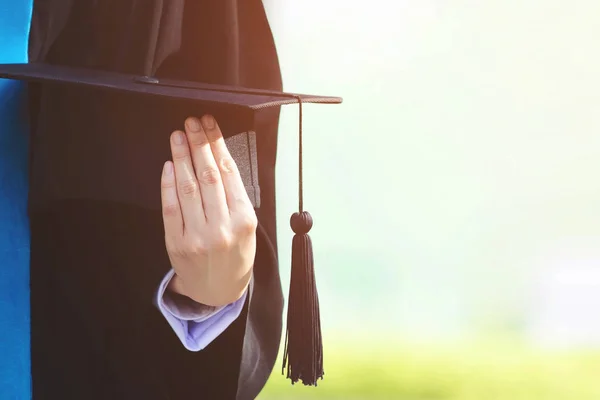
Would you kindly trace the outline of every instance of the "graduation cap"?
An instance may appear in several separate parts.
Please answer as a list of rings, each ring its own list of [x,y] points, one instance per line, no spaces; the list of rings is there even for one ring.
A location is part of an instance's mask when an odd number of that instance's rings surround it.
[[[290,222],[294,235],[292,247],[292,267],[289,296],[283,368],[293,383],[300,380],[307,385],[314,385],[323,375],[323,361],[319,306],[314,273],[312,243],[308,234],[313,224],[310,214],[303,209],[302,146],[302,104],[307,103],[338,104],[343,100],[337,97],[317,96],[177,80],[127,74],[43,63],[27,63],[23,64],[0,64],[0,78],[19,80],[40,84],[60,90],[69,86],[88,89],[90,94],[101,96],[101,90],[135,96],[139,99],[166,99],[185,102],[184,113],[193,112],[194,107],[200,107],[204,113],[212,113],[222,126],[224,136],[232,154],[239,166],[249,196],[256,208],[260,203],[260,196],[257,169],[256,135],[261,135],[254,132],[255,116],[261,110],[296,103],[299,108],[299,210],[292,215]],[[171,130],[165,130],[165,138],[170,134]],[[63,111],[77,113],[76,109]]]

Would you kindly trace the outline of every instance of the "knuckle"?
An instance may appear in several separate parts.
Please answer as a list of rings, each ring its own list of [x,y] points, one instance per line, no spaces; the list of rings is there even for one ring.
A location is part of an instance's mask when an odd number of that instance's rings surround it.
[[[243,191],[245,192],[235,197],[233,201],[233,209],[239,210],[238,214],[251,214],[255,216],[255,212],[247,192]]]
[[[190,197],[198,194],[198,186],[195,180],[191,179],[186,179],[179,183],[178,187],[179,191],[182,195]]]
[[[166,217],[173,217],[178,215],[179,213],[179,208],[177,204],[167,204],[163,206],[163,215]]]
[[[208,185],[214,185],[218,183],[219,181],[220,175],[219,171],[215,168],[210,166],[208,166],[201,171],[200,178],[201,183]]]
[[[225,173],[230,174],[237,172],[237,166],[234,160],[230,157],[225,157],[221,159],[220,164],[220,170]]]
[[[197,256],[204,256],[208,254],[209,250],[208,246],[207,245],[204,241],[200,240],[194,240],[189,243],[188,248],[187,250],[190,255]]]
[[[203,148],[208,145],[208,139],[204,133],[200,132],[198,132],[190,134],[190,146],[193,148]]]
[[[173,160],[182,162],[183,161],[187,161],[190,157],[189,152],[186,150],[179,150],[173,152]]]
[[[161,188],[166,189],[171,189],[175,187],[175,183],[173,179],[165,179],[161,180]]]
[[[258,220],[254,212],[246,212],[241,214],[237,220],[236,227],[236,233],[242,234],[246,235],[255,233],[258,225]]]
[[[211,248],[216,251],[220,251],[227,250],[231,248],[233,244],[232,236],[228,230],[224,229],[218,229],[212,233],[211,238]]]

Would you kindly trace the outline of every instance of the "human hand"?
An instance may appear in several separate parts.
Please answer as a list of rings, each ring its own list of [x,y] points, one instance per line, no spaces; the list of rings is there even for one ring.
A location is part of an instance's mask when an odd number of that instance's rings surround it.
[[[175,130],[170,137],[173,162],[167,161],[164,165],[161,181],[161,194],[166,248],[175,274],[169,285],[169,290],[186,296],[199,303],[211,306],[222,306],[238,300],[243,294],[250,280],[256,249],[256,237],[257,217],[236,165],[227,148],[219,127],[212,116],[204,116],[201,120],[189,117],[185,122],[185,132]]]

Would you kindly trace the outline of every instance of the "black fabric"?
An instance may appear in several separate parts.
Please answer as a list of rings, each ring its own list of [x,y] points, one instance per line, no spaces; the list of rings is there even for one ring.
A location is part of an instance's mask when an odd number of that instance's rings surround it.
[[[133,204],[152,209],[160,208],[160,176],[164,162],[170,158],[169,136],[174,129],[183,128],[182,123],[188,115],[203,115],[206,109],[188,101],[174,100],[165,101],[159,98],[128,94],[115,94],[88,88],[45,87],[41,93],[37,121],[36,139],[33,143],[33,179],[30,191],[30,204],[37,206],[49,201],[64,199],[100,199]],[[223,127],[228,132],[239,125],[231,120],[240,116],[225,109],[220,114]]]
[[[84,200],[67,200],[54,203],[33,213],[32,234],[32,264],[41,266],[32,270],[31,281],[34,327],[32,331],[33,399],[144,399],[153,400],[202,398],[235,399],[245,325],[243,315],[233,323],[227,331],[202,352],[188,352],[181,344],[164,318],[157,312],[152,300],[157,284],[167,271],[169,263],[164,246],[161,213],[130,205]],[[258,240],[263,245],[256,262],[260,265],[266,237]]]
[[[208,349],[196,353],[185,350],[152,302],[153,294],[169,267],[164,248],[163,229],[159,211],[160,167],[169,157],[168,134],[181,126],[186,116],[201,114],[203,110],[185,103],[103,93],[83,88],[61,88],[31,85],[29,90],[32,131],[30,196],[32,315],[32,366],[34,399],[191,399],[252,399],[260,392],[275,362],[281,335],[282,296],[276,257],[274,168],[277,142],[278,108],[262,111],[256,119],[261,208],[257,210],[260,226],[252,292],[245,313]],[[158,77],[277,90],[281,90],[281,78],[274,43],[260,0],[35,0],[30,40],[30,60],[135,74],[155,73]]]
[[[29,62],[41,61],[76,67],[95,68],[140,75],[148,57],[154,56],[152,71],[156,76],[176,79],[281,91],[282,87],[280,70],[273,39],[261,0],[102,0],[35,0],[30,33]],[[256,114],[255,127],[260,136],[257,141],[259,157],[259,180],[261,184],[261,209],[257,212],[276,248],[275,221],[275,186],[274,171],[276,155],[279,108],[271,108]],[[32,126],[38,128],[39,97],[42,91],[38,84],[30,87]],[[162,11],[163,16],[157,30],[148,32],[146,15],[149,9]],[[94,132],[93,121],[77,120],[76,112],[69,112],[69,118],[88,128],[88,136],[99,134],[106,135],[106,131]],[[149,113],[137,114],[132,113],[127,116],[134,121],[157,116]],[[114,38],[126,39],[136,32],[145,32],[143,41],[119,40]],[[83,103],[87,108],[94,108],[96,99],[92,96]],[[56,130],[52,139],[58,143],[68,141],[59,136],[62,132]],[[148,48],[149,40],[156,36],[156,49]],[[164,102],[163,116],[173,111],[166,109],[170,102]],[[54,153],[61,157],[60,150],[44,150],[45,153]],[[50,102],[61,95],[61,91],[50,97]],[[40,170],[46,166],[42,163],[36,163]],[[36,138],[37,128],[31,133]],[[115,137],[124,136],[114,132]]]

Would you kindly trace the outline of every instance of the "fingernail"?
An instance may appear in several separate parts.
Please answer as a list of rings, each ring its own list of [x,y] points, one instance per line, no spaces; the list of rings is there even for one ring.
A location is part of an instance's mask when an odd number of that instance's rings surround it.
[[[182,132],[176,132],[173,136],[173,140],[176,145],[182,145],[184,142],[184,137]]]
[[[173,171],[173,167],[171,162],[166,162],[164,166],[164,174],[165,176],[169,176],[171,175]]]
[[[197,118],[189,118],[187,121],[187,128],[193,132],[197,132],[201,130],[201,126],[200,123]]]
[[[204,125],[206,129],[213,129],[215,125],[215,121],[214,118],[210,115],[205,115],[203,118],[203,125]]]

